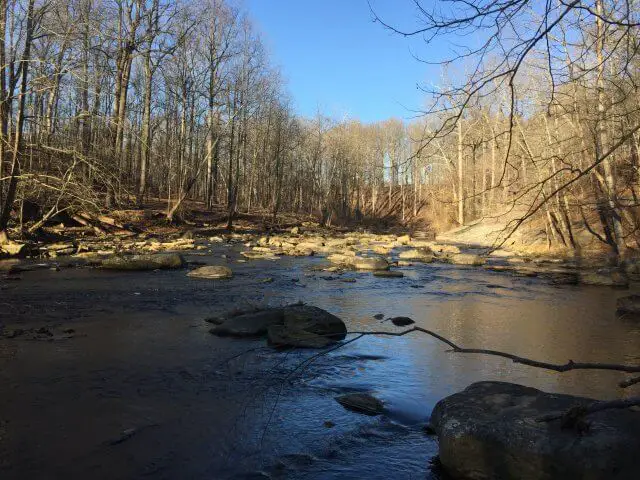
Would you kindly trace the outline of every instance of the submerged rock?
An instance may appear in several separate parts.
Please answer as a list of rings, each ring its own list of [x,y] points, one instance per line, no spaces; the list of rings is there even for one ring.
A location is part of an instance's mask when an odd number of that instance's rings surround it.
[[[557,285],[577,285],[580,279],[578,272],[552,272],[550,273],[545,273],[545,276],[549,278],[552,284]]]
[[[7,259],[3,260],[0,260],[0,272],[11,272],[16,267],[21,264],[21,261],[17,259]]]
[[[631,295],[624,297],[618,298],[616,304],[616,310],[618,314],[625,314],[640,315],[640,295]]]
[[[399,271],[383,270],[373,271],[373,275],[377,277],[388,278],[400,278],[405,277],[403,273]]]
[[[195,269],[189,272],[187,276],[195,278],[212,279],[226,279],[231,278],[233,274],[232,270],[228,267],[220,265],[207,265]]]
[[[626,274],[618,270],[602,269],[595,271],[581,271],[579,277],[580,283],[587,285],[619,287],[624,288],[629,286],[629,280]]]
[[[414,324],[415,322],[414,320],[409,317],[400,316],[398,317],[394,317],[390,319],[391,321],[395,326],[402,327]]]
[[[350,410],[372,416],[375,416],[384,413],[384,405],[380,400],[369,394],[365,393],[353,393],[351,394],[347,394],[336,398],[336,401],[346,408]]]
[[[140,255],[118,256],[104,259],[101,263],[102,269],[140,271],[162,269],[174,269],[184,267],[184,260],[180,255],[174,254],[144,254]]]
[[[525,480],[582,479],[635,479],[640,469],[640,412],[629,410],[605,410],[585,417],[589,425],[587,432],[580,433],[574,429],[562,428],[561,420],[538,422],[539,417],[552,413],[560,413],[580,404],[588,404],[594,401],[587,398],[546,393],[533,388],[502,382],[479,382],[438,402],[431,417],[431,423],[439,438],[439,456],[444,470],[456,479],[521,479]]]

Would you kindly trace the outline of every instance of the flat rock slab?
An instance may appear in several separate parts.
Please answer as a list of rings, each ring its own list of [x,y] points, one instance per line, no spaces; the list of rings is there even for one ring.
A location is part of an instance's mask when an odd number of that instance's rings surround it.
[[[435,257],[433,253],[430,249],[426,248],[416,248],[414,249],[410,249],[399,253],[398,258],[402,260],[414,261],[426,263],[429,263],[433,261]]]
[[[533,388],[502,382],[479,382],[438,402],[432,414],[431,422],[439,438],[439,457],[443,467],[453,478],[478,480],[501,479],[542,480],[605,479],[637,479],[640,471],[640,412],[629,410],[605,410],[587,416],[588,430],[581,433],[574,429],[563,429],[560,420],[541,422],[535,421],[545,415],[564,412],[574,406],[594,402],[588,398],[546,393]]]
[[[444,262],[453,264],[457,265],[480,266],[486,264],[486,259],[479,255],[464,253],[458,253],[456,254],[446,254],[443,258]]]
[[[376,416],[384,413],[384,405],[380,400],[369,394],[365,393],[354,393],[352,394],[347,394],[336,398],[336,401],[346,408],[350,410],[372,416]]]
[[[184,260],[179,254],[144,254],[142,255],[132,255],[111,257],[104,259],[101,263],[102,268],[116,270],[139,271],[162,269],[174,269],[184,267]]]
[[[374,276],[382,278],[403,278],[404,274],[403,273],[398,271],[384,270],[380,270],[378,271],[374,271],[373,274]]]
[[[217,265],[206,265],[208,266],[203,266],[189,272],[187,276],[195,278],[214,279],[227,279],[232,277],[233,273],[231,269],[225,266]]]

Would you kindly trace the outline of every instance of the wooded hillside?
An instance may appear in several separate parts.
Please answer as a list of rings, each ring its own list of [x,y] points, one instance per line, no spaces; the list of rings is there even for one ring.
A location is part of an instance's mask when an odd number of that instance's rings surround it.
[[[0,231],[35,230],[60,212],[99,212],[109,208],[141,206],[149,199],[165,201],[167,221],[180,221],[186,198],[207,206],[225,205],[230,228],[237,212],[263,211],[274,219],[283,211],[312,215],[322,223],[417,224],[440,230],[505,213],[512,219],[502,236],[530,223],[543,233],[547,245],[577,249],[591,239],[618,254],[638,246],[638,132],[640,125],[638,85],[639,11],[636,1],[546,2],[519,0],[449,2],[429,9],[416,2],[421,24],[411,31],[392,24],[385,26],[405,36],[423,35],[427,44],[434,35],[475,33],[477,39],[442,60],[446,75],[423,87],[430,107],[410,123],[395,119],[366,125],[356,119],[302,118],[296,115],[280,72],[273,66],[259,35],[246,13],[229,0],[99,0],[0,0]]]

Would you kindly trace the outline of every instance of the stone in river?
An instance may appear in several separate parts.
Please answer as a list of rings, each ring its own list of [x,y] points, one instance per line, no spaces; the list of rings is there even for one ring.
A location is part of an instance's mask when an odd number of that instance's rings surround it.
[[[402,327],[414,324],[416,322],[411,319],[412,318],[400,316],[399,317],[395,317],[390,319],[391,321],[395,326]]]
[[[400,278],[405,277],[403,273],[398,271],[384,270],[380,270],[378,271],[374,271],[373,274],[374,276],[382,278]]]
[[[640,315],[640,295],[630,295],[624,297],[618,298],[616,304],[616,310],[618,314],[625,314]]]
[[[398,256],[399,259],[407,261],[416,261],[426,263],[431,263],[434,259],[434,254],[430,249],[426,248],[414,248],[401,252]]]
[[[379,256],[356,256],[353,260],[352,264],[355,269],[362,270],[387,270],[389,267],[387,260]]]
[[[372,395],[365,393],[354,393],[348,394],[335,398],[337,402],[347,409],[360,413],[372,416],[375,416],[384,413],[384,404]]]
[[[270,345],[277,347],[322,348],[345,338],[347,333],[346,325],[341,319],[322,309],[313,306],[296,304],[280,308],[270,308],[259,311],[228,317],[210,330],[211,333],[220,336],[249,337],[267,337]]]
[[[162,269],[174,269],[184,267],[184,260],[179,254],[144,254],[142,255],[133,255],[117,256],[104,259],[101,263],[102,268],[106,269],[132,271],[140,271]]]
[[[563,420],[539,421],[545,415],[562,413],[578,405],[586,405],[595,401],[588,398],[548,393],[529,387],[503,382],[479,382],[471,385],[464,390],[439,401],[432,412],[431,423],[439,439],[439,457],[445,471],[455,479],[491,480],[516,479],[528,480],[631,479],[639,478],[640,466],[640,412],[629,409],[610,409],[597,412],[584,417],[584,429],[563,428]]]
[[[273,308],[260,311],[248,313],[230,317],[226,319],[210,330],[210,333],[219,336],[248,337],[261,337],[266,335],[270,326],[275,325],[282,324],[284,314],[283,309],[277,308]]]
[[[450,263],[452,264],[459,265],[480,266],[485,264],[486,262],[485,258],[479,255],[464,253],[459,253],[455,254],[449,254],[442,258],[446,263]]]
[[[195,278],[212,279],[227,279],[232,277],[233,273],[231,269],[225,266],[217,265],[208,265],[206,266],[200,267],[193,270],[188,273],[187,276]]]

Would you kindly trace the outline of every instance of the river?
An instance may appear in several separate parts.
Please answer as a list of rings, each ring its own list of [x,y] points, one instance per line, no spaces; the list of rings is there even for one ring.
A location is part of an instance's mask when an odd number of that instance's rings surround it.
[[[437,441],[423,431],[436,401],[478,380],[497,380],[521,383],[548,391],[609,399],[623,394],[616,384],[624,377],[618,373],[588,372],[553,373],[516,364],[496,358],[447,352],[445,345],[421,334],[393,338],[368,336],[325,355],[292,374],[292,370],[316,351],[279,352],[266,347],[265,342],[214,337],[203,318],[248,305],[280,305],[301,300],[339,315],[351,330],[400,329],[372,317],[376,314],[411,316],[419,325],[436,331],[463,346],[491,348],[546,361],[592,361],[636,363],[640,360],[640,322],[615,318],[615,299],[630,292],[602,287],[552,286],[541,280],[452,265],[429,264],[403,268],[404,279],[377,278],[367,273],[348,272],[339,278],[356,278],[356,283],[343,282],[333,274],[312,270],[324,260],[312,257],[238,262],[238,250],[215,246],[210,256],[186,256],[191,260],[215,263],[228,262],[235,272],[232,280],[216,281],[187,278],[184,270],[124,273],[82,268],[26,272],[17,280],[0,280],[0,324],[13,328],[48,327],[55,336],[0,338],[0,479],[120,479],[143,478],[177,479],[280,478],[328,479],[347,478],[438,478],[428,467],[437,450]],[[358,391],[371,392],[386,403],[387,415],[370,417],[347,411],[333,399],[339,394]]]

